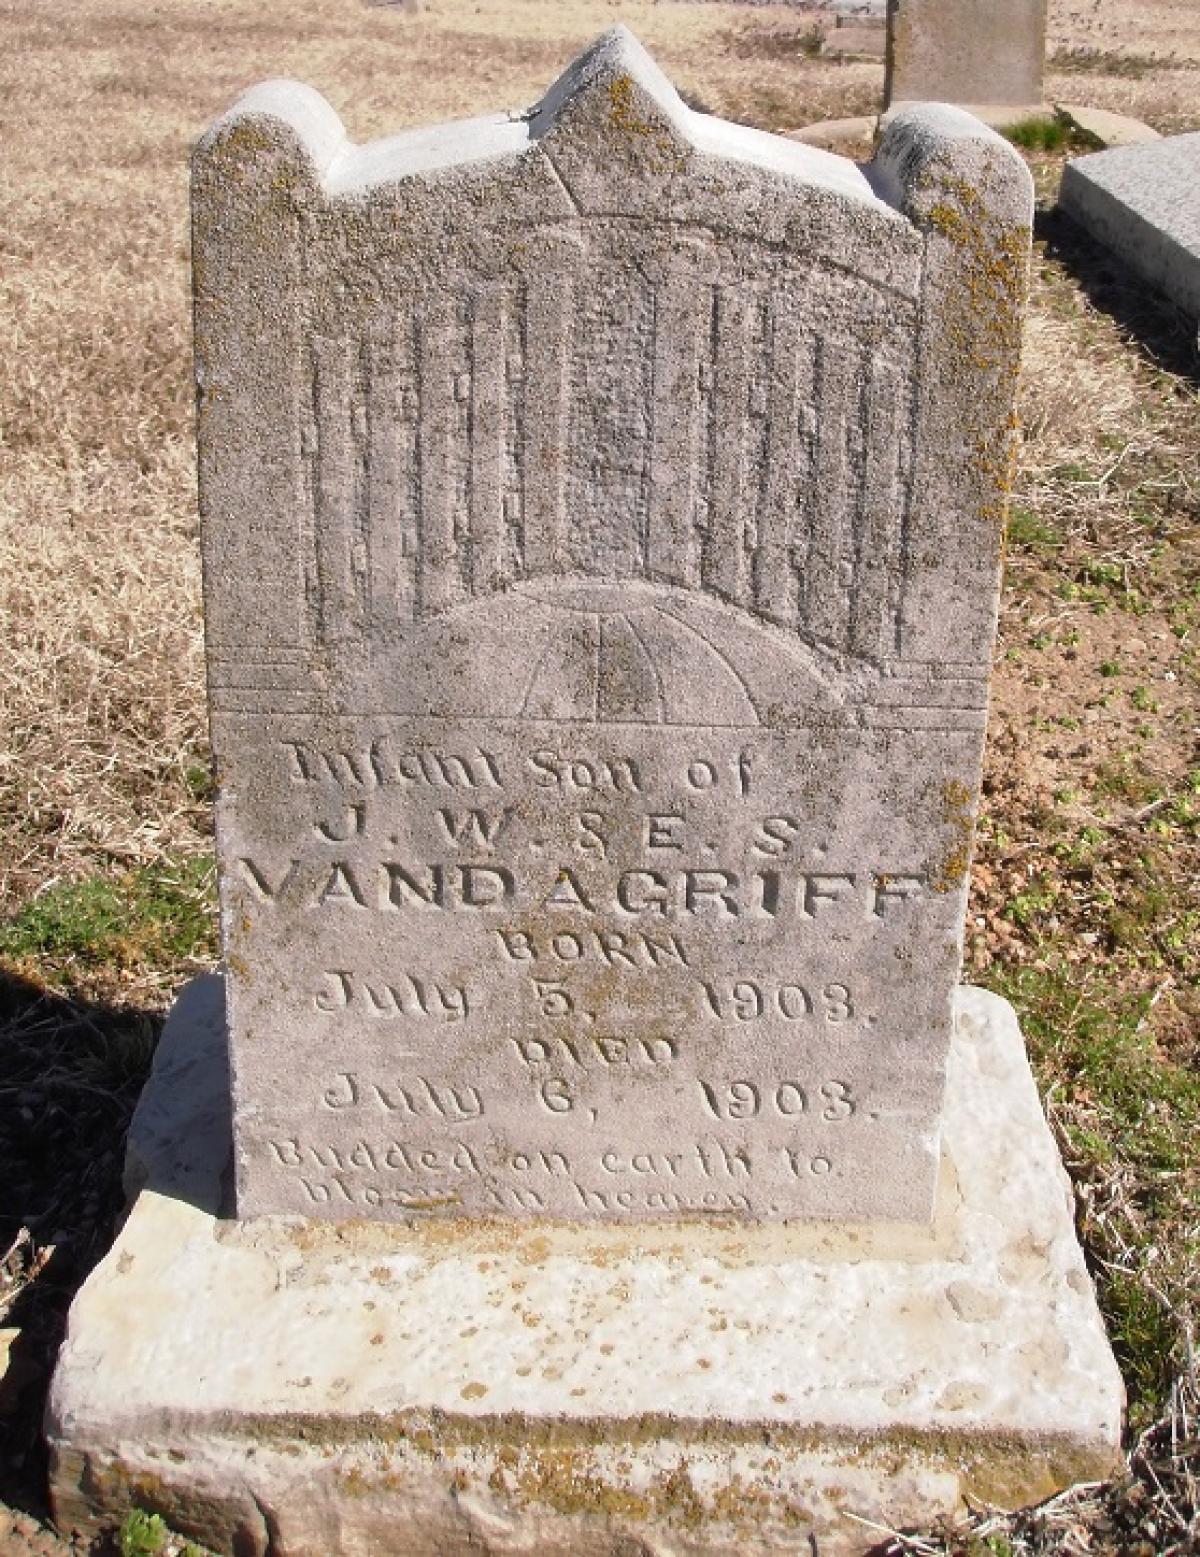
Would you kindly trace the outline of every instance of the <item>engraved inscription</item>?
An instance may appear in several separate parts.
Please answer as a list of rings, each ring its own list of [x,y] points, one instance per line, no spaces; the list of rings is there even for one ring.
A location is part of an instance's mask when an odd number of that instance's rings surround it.
[[[396,1206],[410,1213],[434,1213],[459,1204],[473,1187],[493,1210],[539,1211],[546,1208],[554,1194],[566,1194],[576,1208],[625,1216],[641,1214],[728,1214],[750,1210],[756,1180],[773,1171],[768,1156],[777,1155],[784,1179],[822,1180],[835,1172],[836,1154],[787,1145],[768,1155],[712,1136],[699,1138],[678,1149],[600,1144],[581,1149],[492,1148],[476,1140],[458,1140],[448,1146],[428,1146],[413,1140],[359,1138],[347,1147],[290,1136],[271,1139],[269,1153],[280,1167],[296,1173],[304,1197],[315,1204],[336,1202],[362,1206]],[[831,1119],[850,1107],[839,1083],[823,1086],[820,1104]],[[734,1083],[733,1115],[739,1109],[745,1084]],[[792,1098],[795,1089],[786,1083],[777,1090],[781,1097]]]
[[[264,904],[291,907],[389,912],[487,910],[514,904],[624,918],[737,920],[760,918],[802,924],[852,918],[882,917],[880,903],[899,895],[879,882],[892,880],[890,873],[868,871],[836,873],[790,869],[741,871],[720,867],[671,870],[635,868],[592,880],[575,867],[559,864],[522,870],[518,864],[411,861],[345,857],[331,861],[291,860],[273,867],[244,855],[237,861],[243,878]],[[634,951],[652,961],[684,958],[678,938],[604,931],[587,938],[561,931],[543,943],[543,951],[561,962],[580,960],[592,947],[609,962],[637,960]],[[530,960],[540,954],[528,931],[500,935],[508,960]]]
[[[386,1113],[398,1113],[414,1117],[431,1114],[452,1122],[481,1119],[484,1112],[483,1098],[475,1087],[438,1085],[421,1076],[407,1083],[390,1082],[386,1085],[374,1080],[364,1082],[355,1073],[345,1072],[339,1076],[336,1084],[322,1093],[321,1102],[323,1107],[333,1110],[364,1107],[374,1107]]]
[[[531,1069],[543,1064],[566,1065],[574,1067],[630,1065],[666,1066],[678,1056],[679,1040],[664,1036],[567,1037],[556,1033],[552,1038],[514,1037],[510,1041],[520,1061]],[[554,994],[569,998],[559,989]]]
[[[837,817],[807,799],[813,764],[825,759],[807,737],[703,742],[670,732],[623,747],[575,738],[547,744],[536,731],[495,729],[480,743],[435,743],[418,723],[378,722],[331,743],[293,727],[272,748],[288,823],[246,843],[228,886],[237,893],[235,917],[267,946],[288,935],[320,949],[298,1020],[330,1046],[329,1074],[313,1092],[313,1122],[302,1132],[277,1132],[271,1161],[303,1201],[341,1213],[649,1216],[749,1214],[832,1213],[872,1139],[887,1144],[902,1119],[874,1072],[893,1000],[925,925],[946,917],[943,895],[929,890],[930,860],[914,856],[903,816],[868,837],[841,838]],[[629,1149],[622,1126],[649,1106],[660,1118],[653,1147]],[[316,1119],[345,1121],[352,1138],[319,1131]],[[870,956],[893,981],[864,973]],[[863,760],[861,783],[879,768],[874,756]],[[950,817],[945,846],[958,840]],[[405,1133],[379,1136],[394,1121]]]
[[[785,1081],[764,1086],[744,1079],[717,1085],[706,1081],[699,1083],[708,1110],[714,1117],[725,1120],[753,1119],[764,1113],[774,1113],[783,1118],[796,1119],[814,1109],[827,1123],[851,1118],[857,1106],[849,1084],[841,1081],[828,1081],[808,1090],[797,1081]]]
[[[407,973],[386,980],[359,976],[351,970],[325,970],[322,984],[313,996],[313,1009],[327,1013],[347,1012],[385,1019],[405,1017],[430,1017],[450,1022],[466,1020],[470,1013],[470,1003],[466,988]]]
[[[718,1019],[751,1022],[764,1017],[780,1017],[787,1021],[796,1021],[819,1015],[828,1023],[843,1023],[855,1015],[853,998],[848,987],[838,983],[825,984],[815,996],[803,985],[796,983],[763,984],[754,980],[739,979],[722,986],[703,983],[707,1010]]]

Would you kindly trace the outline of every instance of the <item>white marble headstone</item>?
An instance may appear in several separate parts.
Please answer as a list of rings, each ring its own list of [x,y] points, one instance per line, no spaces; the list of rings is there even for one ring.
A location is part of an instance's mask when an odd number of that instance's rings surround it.
[[[250,91],[201,143],[195,169],[195,263],[202,513],[239,1213],[404,1219],[420,1216],[928,1220],[933,1202],[942,1093],[981,758],[1031,205],[1029,175],[1009,147],[965,114],[927,107],[898,117],[869,167],[691,112],[633,37],[618,28],[586,52],[534,109],[352,145],[324,99],[293,83]]]

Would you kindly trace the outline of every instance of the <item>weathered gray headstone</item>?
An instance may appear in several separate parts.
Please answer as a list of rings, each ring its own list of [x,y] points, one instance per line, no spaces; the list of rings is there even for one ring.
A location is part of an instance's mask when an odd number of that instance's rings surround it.
[[[1200,132],[1090,154],[1068,162],[1063,173],[1059,204],[1070,216],[1151,285],[1163,293],[1194,319],[1200,320]]]
[[[256,90],[209,134],[197,159],[196,264],[202,496],[226,969],[179,997],[131,1130],[129,1184],[141,1190],[115,1247],[76,1298],[47,1413],[56,1518],[87,1530],[138,1505],[223,1554],[494,1551],[540,1557],[670,1550],[706,1557],[863,1554],[888,1530],[954,1518],[968,1498],[1011,1507],[1114,1467],[1122,1397],[1013,1012],[994,995],[954,988],[980,754],[1031,202],[1026,170],[1004,142],[953,108],[898,114],[869,168],[690,113],[630,36],[619,30],[588,51],[534,110],[353,147],[320,97],[285,83]],[[239,1218],[226,1215],[229,1157],[236,1155]],[[235,1148],[226,1131],[227,1060],[236,1096]]]
[[[618,34],[586,54],[535,110],[352,148],[323,99],[291,84],[260,87],[214,128],[198,152],[195,205],[201,500],[240,1213],[403,1219],[417,1214],[642,1219],[688,1216],[929,1221],[982,746],[1030,209],[1029,174],[1003,141],[949,110],[922,112],[893,132],[871,169],[689,112],[646,54]]]
[[[967,105],[1040,105],[1042,101],[1048,0],[906,0],[892,0],[888,10],[888,40],[884,107],[900,102],[932,100]]]

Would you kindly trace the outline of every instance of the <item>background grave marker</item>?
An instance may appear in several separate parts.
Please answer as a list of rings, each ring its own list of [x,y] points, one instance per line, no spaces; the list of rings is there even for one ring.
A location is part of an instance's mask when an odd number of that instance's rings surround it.
[[[1087,155],[1066,163],[1060,193],[1061,208],[1151,285],[1166,295],[1194,320],[1200,321],[1200,192],[1196,186],[1200,166],[1200,133],[1191,133]]]
[[[909,101],[942,101],[966,105],[1028,105],[1034,110],[1042,103],[1048,0],[1006,0],[998,5],[990,0],[893,0],[889,10],[884,105]]]

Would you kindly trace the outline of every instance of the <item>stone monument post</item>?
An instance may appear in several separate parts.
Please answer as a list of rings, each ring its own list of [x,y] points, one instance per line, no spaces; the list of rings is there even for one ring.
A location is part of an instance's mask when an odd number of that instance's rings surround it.
[[[319,95],[286,82],[255,88],[203,140],[194,173],[201,499],[225,974],[180,1001],[132,1135],[131,1177],[143,1187],[118,1248],[79,1297],[50,1412],[59,1517],[83,1523],[135,1497],[222,1551],[758,1552],[866,1550],[885,1528],[950,1515],[967,1493],[1011,1505],[1112,1465],[1121,1391],[1072,1229],[1062,1174],[1007,1006],[957,985],[998,585],[1031,210],[1029,174],[1006,143],[955,109],[917,108],[894,119],[869,167],[690,112],[633,37],[619,28],[587,51],[533,109],[353,147]],[[152,1317],[129,1325],[131,1279]]]
[[[888,3],[884,105],[929,100],[982,107],[1027,106],[1034,112],[1042,105],[1048,0],[892,0]]]

